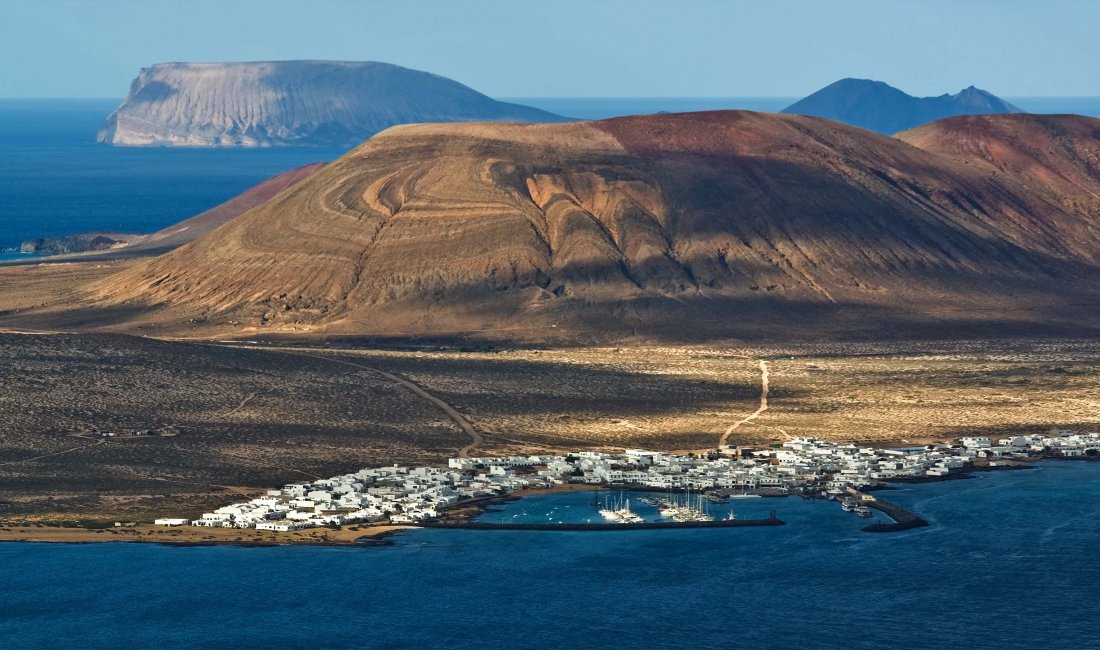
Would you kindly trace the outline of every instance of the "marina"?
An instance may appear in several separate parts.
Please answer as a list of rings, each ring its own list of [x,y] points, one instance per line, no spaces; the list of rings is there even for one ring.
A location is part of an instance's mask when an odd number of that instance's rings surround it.
[[[423,528],[484,530],[584,532],[589,531],[629,531],[691,529],[738,528],[769,526],[782,526],[787,523],[778,518],[773,511],[770,517],[747,519],[726,518],[718,519],[672,521],[651,521],[639,520],[630,522],[600,523],[497,523],[492,521],[424,522],[419,525]]]
[[[684,524],[716,523],[710,507],[749,501],[764,496],[799,496],[840,502],[841,509],[869,521],[877,510],[892,519],[892,523],[870,523],[866,532],[894,532],[929,525],[923,518],[890,504],[879,503],[867,490],[891,481],[944,479],[982,469],[1011,468],[1043,457],[1086,458],[1100,454],[1100,433],[1076,434],[1064,429],[1045,435],[1021,436],[993,441],[984,437],[965,437],[954,446],[938,445],[900,449],[882,449],[799,437],[765,449],[727,448],[705,454],[680,455],[636,449],[615,453],[584,451],[561,455],[451,458],[447,467],[379,467],[329,478],[290,484],[245,502],[224,506],[193,520],[173,515],[155,520],[157,525],[255,529],[283,533],[319,527],[369,523],[417,526],[453,523],[453,511],[519,493],[588,486],[613,490],[593,496],[594,513],[605,526],[631,526],[655,523]],[[656,507],[658,522],[652,522],[632,510],[628,491],[658,492],[640,497],[635,503]],[[725,521],[736,521],[737,513],[726,511]]]

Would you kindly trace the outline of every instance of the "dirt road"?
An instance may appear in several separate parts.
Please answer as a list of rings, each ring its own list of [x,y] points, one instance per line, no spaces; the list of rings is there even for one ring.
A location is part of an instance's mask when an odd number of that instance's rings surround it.
[[[759,366],[761,373],[761,388],[759,406],[755,411],[734,423],[727,428],[719,440],[718,446],[722,447],[726,445],[731,434],[743,425],[756,419],[764,412],[768,409],[769,379],[769,370],[767,361],[759,360]]]
[[[484,443],[484,438],[463,415],[445,401],[433,395],[417,384],[405,378],[383,370],[348,360],[335,358],[321,354],[315,354],[281,348],[279,352],[315,358],[363,369],[375,373],[406,388],[415,394],[435,405],[452,419],[471,439],[470,443],[461,448],[458,453],[459,457],[467,457]]]

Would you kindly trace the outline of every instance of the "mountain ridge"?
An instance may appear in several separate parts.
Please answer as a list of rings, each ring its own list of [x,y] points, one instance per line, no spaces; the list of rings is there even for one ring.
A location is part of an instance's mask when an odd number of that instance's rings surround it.
[[[914,97],[881,81],[863,79],[845,78],[831,84],[783,109],[783,113],[824,117],[885,134],[895,133],[943,118],[966,114],[985,114],[1022,113],[1020,109],[991,94],[972,85],[956,93],[929,97]]]
[[[295,186],[191,243],[96,283],[87,299],[94,308],[141,314],[142,323],[200,322],[212,332],[291,332],[353,336],[477,335],[511,340],[768,336],[787,328],[794,335],[961,331],[983,322],[992,328],[1083,327],[1100,279],[1099,161],[1073,204],[1052,202],[1049,194],[1030,189],[992,164],[918,146],[820,118],[734,111],[620,118],[598,122],[532,125],[484,123],[400,126],[388,129]],[[989,116],[992,122],[1040,121],[1051,129],[1100,134],[1100,122],[1087,117]],[[1081,150],[1093,151],[1099,140],[1091,134]],[[1050,305],[1050,313],[1036,313],[1036,305]]]

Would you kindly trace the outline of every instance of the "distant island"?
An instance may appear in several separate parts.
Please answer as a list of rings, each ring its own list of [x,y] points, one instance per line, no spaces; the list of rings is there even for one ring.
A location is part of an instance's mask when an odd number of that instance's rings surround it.
[[[133,234],[95,232],[91,233],[52,237],[44,237],[28,240],[21,243],[18,252],[30,254],[49,255],[108,250],[123,247],[141,238],[141,235]]]
[[[98,142],[125,146],[240,147],[299,146],[350,147],[391,126],[408,123],[489,121],[554,122],[565,119],[535,108],[497,101],[451,79],[382,62],[306,61],[273,61],[242,63],[161,63],[140,70],[125,101],[107,120],[98,132]]]
[[[955,94],[946,94],[935,97],[914,97],[881,81],[847,78],[829,85],[784,109],[783,113],[823,117],[885,134],[892,134],[943,118],[964,115],[1019,113],[1025,112],[986,91],[971,86]]]

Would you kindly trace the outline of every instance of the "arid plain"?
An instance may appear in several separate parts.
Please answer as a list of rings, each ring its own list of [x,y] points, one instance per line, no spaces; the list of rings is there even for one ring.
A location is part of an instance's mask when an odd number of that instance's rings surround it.
[[[879,444],[928,442],[976,432],[1000,435],[1062,427],[1086,430],[1100,426],[1100,379],[1093,370],[1100,356],[1100,344],[1070,340],[748,348],[735,346],[460,349],[435,348],[371,349],[165,341],[119,335],[0,335],[0,415],[7,424],[0,437],[0,521],[6,526],[101,525],[120,520],[148,521],[157,516],[186,515],[288,482],[396,462],[440,463],[450,456],[633,447],[686,451],[714,450],[724,435],[729,444],[760,446],[803,435]],[[129,429],[162,429],[174,435],[98,438],[76,435],[92,430],[123,432]],[[769,371],[767,409],[761,409],[761,360]]]

